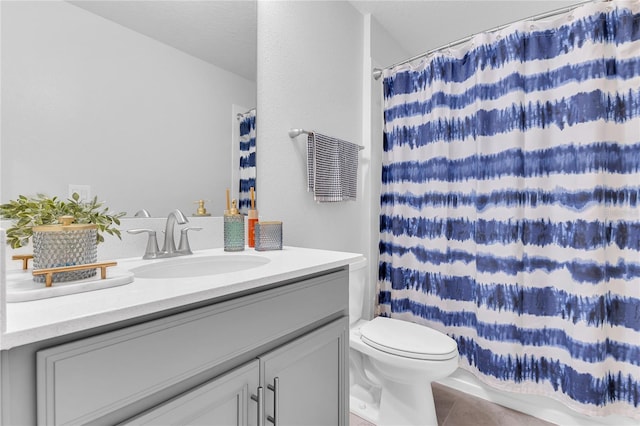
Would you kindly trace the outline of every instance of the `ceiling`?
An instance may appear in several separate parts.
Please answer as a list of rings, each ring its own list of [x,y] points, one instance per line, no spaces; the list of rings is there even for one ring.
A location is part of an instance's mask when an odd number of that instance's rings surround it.
[[[134,30],[217,66],[254,81],[256,77],[256,21],[257,9],[256,0],[156,0],[152,1],[70,0],[70,3]],[[370,13],[407,52],[412,56],[479,32],[572,4],[578,1],[546,0],[512,1],[456,0],[441,1],[428,0],[345,0],[363,14]],[[433,31],[433,28],[442,28],[443,18],[452,23],[443,31]]]
[[[69,2],[79,7],[129,28],[252,81],[256,80],[257,33],[256,22],[256,12],[257,8],[255,0],[152,0],[129,0],[125,1],[105,0],[78,0]]]

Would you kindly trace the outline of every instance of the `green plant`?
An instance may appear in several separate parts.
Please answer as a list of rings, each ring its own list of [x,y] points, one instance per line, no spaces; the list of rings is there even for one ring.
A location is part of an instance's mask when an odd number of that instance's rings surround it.
[[[78,193],[73,193],[72,198],[65,201],[55,197],[51,198],[39,193],[36,197],[19,196],[17,200],[12,200],[5,204],[0,205],[0,217],[15,220],[14,224],[6,230],[7,242],[12,248],[20,248],[28,243],[33,234],[32,227],[42,225],[57,224],[60,216],[69,215],[74,216],[76,224],[97,224],[97,243],[104,242],[103,232],[121,238],[121,234],[116,226],[121,224],[119,218],[126,214],[122,212],[113,214],[109,212],[107,208],[102,208],[103,203],[98,201],[96,196],[90,202],[81,202]]]

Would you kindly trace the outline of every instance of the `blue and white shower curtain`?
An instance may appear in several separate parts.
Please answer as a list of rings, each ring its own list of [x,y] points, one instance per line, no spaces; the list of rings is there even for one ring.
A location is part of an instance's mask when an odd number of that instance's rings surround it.
[[[546,21],[519,22],[497,32],[477,35],[461,49],[440,51],[418,64],[401,66],[384,72],[384,143],[380,224],[379,313],[423,324],[447,333],[458,342],[460,365],[490,385],[510,391],[551,396],[578,411],[591,415],[619,414],[640,419],[640,2],[590,3]]]
[[[256,110],[253,109],[242,115],[239,122],[240,130],[240,142],[239,187],[238,208],[242,214],[247,214],[251,206],[250,195],[250,188],[253,187],[256,192],[256,176],[257,172],[256,165]],[[257,204],[256,197],[253,201]],[[256,194],[254,191],[254,198]]]

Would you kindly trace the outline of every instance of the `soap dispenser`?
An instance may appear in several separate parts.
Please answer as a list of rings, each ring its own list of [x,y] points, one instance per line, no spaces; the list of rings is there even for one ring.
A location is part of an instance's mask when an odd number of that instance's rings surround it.
[[[224,213],[224,251],[240,251],[244,250],[245,244],[245,234],[244,217],[237,208],[237,201],[233,200],[231,208]]]
[[[205,202],[208,200],[200,200],[193,202],[199,205],[198,206],[196,213],[193,214],[193,216],[211,216],[211,214],[207,212],[206,208],[205,207]]]

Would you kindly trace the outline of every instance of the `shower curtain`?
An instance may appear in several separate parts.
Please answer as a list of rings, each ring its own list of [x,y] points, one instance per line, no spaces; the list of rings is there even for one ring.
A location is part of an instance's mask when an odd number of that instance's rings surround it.
[[[479,34],[461,48],[442,50],[418,63],[384,71],[384,143],[381,204],[378,310],[380,314],[423,324],[447,333],[457,341],[461,365],[488,384],[509,391],[550,396],[587,415],[619,414],[640,419],[640,37],[640,2],[591,3],[544,21],[523,21],[492,33]]]
[[[256,190],[256,111],[254,108],[241,116],[239,123],[240,129],[240,143],[239,186],[238,209],[243,214],[247,214],[251,206],[250,191],[251,186]],[[256,198],[253,201],[257,203]]]

